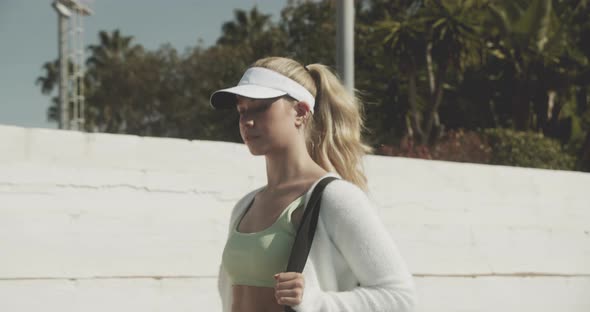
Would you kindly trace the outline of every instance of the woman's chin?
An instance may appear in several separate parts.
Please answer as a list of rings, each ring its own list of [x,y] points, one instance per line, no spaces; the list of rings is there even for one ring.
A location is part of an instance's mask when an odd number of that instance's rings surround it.
[[[266,154],[263,150],[254,148],[249,148],[251,154],[255,156],[265,155]]]
[[[247,144],[246,144],[251,154],[255,156],[263,155],[265,154],[263,150],[261,148]]]

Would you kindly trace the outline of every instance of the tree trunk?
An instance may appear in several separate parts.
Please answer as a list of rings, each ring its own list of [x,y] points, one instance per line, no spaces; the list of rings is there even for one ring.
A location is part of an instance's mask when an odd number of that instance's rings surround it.
[[[530,104],[529,106],[530,99],[528,91],[528,84],[525,77],[521,80],[522,79],[517,80],[516,87],[513,93],[512,100],[513,118],[514,126],[515,130],[522,131],[526,131],[529,129],[530,121],[529,123],[530,115]]]
[[[435,83],[435,91],[431,97],[431,105],[425,125],[424,134],[422,141],[422,144],[427,144],[432,143],[432,131],[435,120],[438,120],[438,110],[442,101],[443,95],[443,90],[444,78],[446,74],[448,64],[446,63],[440,66],[437,72],[437,75]]]
[[[426,56],[427,65],[429,80],[430,91],[432,95],[433,94],[435,93],[435,82],[433,66],[431,49],[432,51],[432,43],[428,43],[427,47]]]
[[[556,91],[550,90],[547,93],[547,97],[546,115],[541,116],[545,118],[538,118],[538,122],[544,122],[537,127],[538,128],[542,129],[545,136],[554,138],[558,139],[563,142],[570,139],[571,133],[567,133],[572,130],[567,128],[567,124],[566,119],[559,120],[560,113],[563,107],[562,102],[558,100],[558,95]]]
[[[409,135],[416,136],[415,139],[420,140],[424,137],[424,133],[422,129],[421,124],[420,115],[417,106],[417,91],[416,80],[417,72],[414,65],[408,72],[408,100],[410,105],[411,113],[411,126],[413,130],[413,133],[408,133]]]
[[[583,144],[579,152],[578,157],[576,164],[576,170],[590,172],[590,129],[586,132],[586,136]]]

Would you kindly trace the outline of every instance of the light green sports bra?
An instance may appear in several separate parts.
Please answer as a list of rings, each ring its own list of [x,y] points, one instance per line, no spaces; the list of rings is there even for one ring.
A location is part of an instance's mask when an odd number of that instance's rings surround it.
[[[251,207],[254,200],[253,198],[248,207],[231,230],[222,255],[222,263],[230,278],[233,285],[244,285],[266,287],[274,287],[276,283],[273,275],[285,271],[296,234],[296,228],[291,222],[291,214],[304,203],[302,195],[289,204],[273,224],[262,231],[250,233],[244,233],[237,231],[243,217]]]

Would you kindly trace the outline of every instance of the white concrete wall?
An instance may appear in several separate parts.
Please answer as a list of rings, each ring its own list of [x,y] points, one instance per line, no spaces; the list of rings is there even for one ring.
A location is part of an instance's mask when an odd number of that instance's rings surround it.
[[[264,159],[253,156],[240,144],[73,132],[0,126],[0,311],[90,311],[220,311],[216,285],[216,276],[232,205],[246,192],[265,183]],[[420,298],[419,311],[504,311],[559,311],[590,312],[590,173],[568,172],[370,156],[365,160],[372,198],[416,279]]]

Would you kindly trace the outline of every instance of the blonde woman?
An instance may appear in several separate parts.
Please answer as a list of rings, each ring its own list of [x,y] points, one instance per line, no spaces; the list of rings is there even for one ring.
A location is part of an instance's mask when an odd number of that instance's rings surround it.
[[[271,57],[258,60],[244,74],[237,86],[214,92],[210,98],[212,107],[235,109],[240,113],[239,127],[242,138],[253,155],[264,155],[266,162],[267,184],[248,193],[237,202],[231,214],[229,233],[223,253],[219,274],[218,286],[224,312],[283,312],[287,306],[298,312],[316,312],[347,311],[354,312],[389,311],[413,311],[416,299],[414,281],[388,232],[378,217],[367,195],[367,181],[361,166],[362,157],[371,149],[360,140],[363,123],[361,105],[355,97],[346,91],[336,76],[325,65],[315,64],[304,66],[289,58]],[[320,213],[312,246],[303,273],[284,272],[299,223],[308,200],[316,184],[323,178],[330,176],[339,178],[327,185],[323,192]]]

